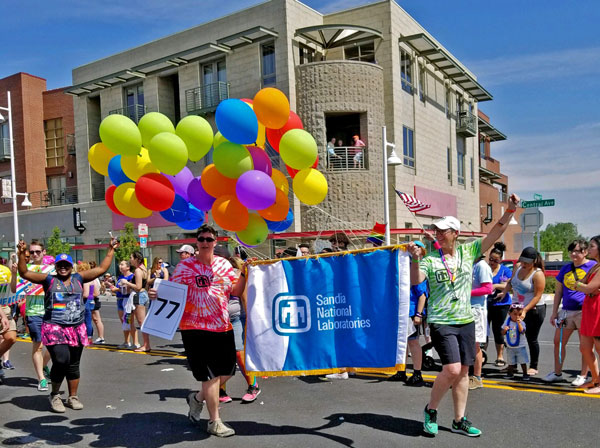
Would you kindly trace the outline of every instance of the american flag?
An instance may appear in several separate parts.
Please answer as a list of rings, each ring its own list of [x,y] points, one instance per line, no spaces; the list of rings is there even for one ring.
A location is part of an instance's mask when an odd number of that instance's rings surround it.
[[[419,211],[425,210],[431,207],[431,205],[422,202],[413,196],[399,191],[395,190],[398,195],[404,203],[409,210],[414,213],[421,212]]]

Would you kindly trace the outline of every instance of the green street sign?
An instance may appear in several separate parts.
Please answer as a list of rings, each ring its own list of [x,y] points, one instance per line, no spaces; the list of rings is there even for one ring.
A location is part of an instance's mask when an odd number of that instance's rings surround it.
[[[541,200],[543,199],[541,194],[536,194],[538,193],[534,194],[534,200]]]
[[[522,201],[521,203],[521,207],[524,208],[545,207],[555,206],[555,199],[544,199],[542,200],[526,201]]]

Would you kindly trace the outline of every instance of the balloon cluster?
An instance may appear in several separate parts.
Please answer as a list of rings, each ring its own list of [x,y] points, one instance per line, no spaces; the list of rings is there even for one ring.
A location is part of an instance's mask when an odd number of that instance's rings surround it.
[[[300,201],[308,205],[318,204],[326,197],[328,187],[326,179],[316,168],[318,161],[317,146],[313,137],[305,130],[299,117],[291,110],[285,94],[274,88],[263,88],[252,99],[228,99],[220,103],[216,110],[215,119],[218,130],[214,135],[210,124],[201,117],[192,115],[184,117],[175,127],[168,117],[157,112],[144,114],[137,125],[124,115],[109,115],[101,122],[99,131],[102,142],[91,146],[88,157],[91,167],[100,174],[108,176],[113,184],[107,189],[105,197],[108,207],[115,213],[134,218],[146,218],[156,211],[166,220],[188,231],[200,227],[204,221],[206,212],[210,211],[216,224],[227,231],[235,232],[236,239],[243,245],[255,246],[265,241],[269,231],[278,232],[289,228],[294,218],[288,199],[289,184],[285,175],[273,167],[265,148],[267,144],[279,153],[293,182],[293,192]],[[207,166],[199,176],[195,177],[187,166],[188,159],[197,162],[210,151],[213,146],[213,163]]]

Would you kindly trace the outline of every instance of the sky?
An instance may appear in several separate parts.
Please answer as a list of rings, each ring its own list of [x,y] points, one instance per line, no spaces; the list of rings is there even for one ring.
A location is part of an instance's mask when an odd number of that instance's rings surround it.
[[[556,200],[556,206],[542,209],[545,223],[574,222],[582,234],[589,237],[600,233],[600,207],[598,203],[600,188],[600,57],[600,2],[593,0],[566,1],[562,0],[507,0],[490,2],[466,0],[397,0],[398,4],[476,75],[478,80],[495,98],[491,101],[480,103],[481,110],[490,116],[492,124],[508,137],[507,141],[491,143],[492,156],[501,162],[501,171],[509,176],[509,188],[526,200],[532,200],[534,193]],[[260,1],[220,0],[102,0],[3,0],[0,21],[4,43],[0,50],[0,79],[20,71],[46,78],[48,89],[70,86],[73,68],[203,23],[253,5]],[[323,13],[327,13],[365,4],[370,0],[304,0],[305,4]]]

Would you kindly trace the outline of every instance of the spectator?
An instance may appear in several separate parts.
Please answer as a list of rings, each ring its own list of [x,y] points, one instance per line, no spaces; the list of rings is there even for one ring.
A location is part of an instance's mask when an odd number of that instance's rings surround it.
[[[298,247],[303,257],[311,254],[310,249],[310,245],[306,243],[301,243]]]
[[[487,306],[486,308],[487,294],[492,293],[492,274],[490,266],[484,260],[483,255],[473,268],[473,281],[471,293],[471,309],[475,322],[475,359],[473,367],[473,375],[469,380],[469,389],[472,390],[483,387],[482,378],[483,354],[481,349],[481,345],[487,343]]]
[[[502,264],[503,255],[506,248],[505,244],[501,242],[496,242],[488,257],[488,263],[492,271],[494,291],[487,298],[488,321],[491,325],[497,354],[495,364],[496,367],[502,367],[507,366],[503,356],[504,344],[504,339],[502,333],[502,327],[506,319],[510,305],[512,301],[511,295],[507,293],[502,299],[498,296],[504,289],[508,281],[512,276],[512,272],[509,268]]]
[[[350,241],[346,234],[342,232],[337,232],[331,236],[328,241],[331,243],[331,248],[333,252],[347,251]]]
[[[353,155],[354,169],[362,168],[363,164],[363,155],[364,147],[366,146],[364,142],[360,139],[359,135],[354,135],[353,138],[354,142]]]
[[[327,148],[328,164],[329,168],[335,170],[341,168],[341,161],[343,160],[341,156],[337,154],[335,150],[336,139],[334,136],[327,144]]]
[[[527,381],[531,379],[526,368],[529,361],[524,335],[526,334],[526,325],[523,321],[523,306],[519,303],[513,303],[510,308],[509,315],[503,327],[502,332],[505,336],[507,347],[506,349],[507,353],[508,367],[506,379],[512,379],[518,364],[522,365],[523,381]]]

